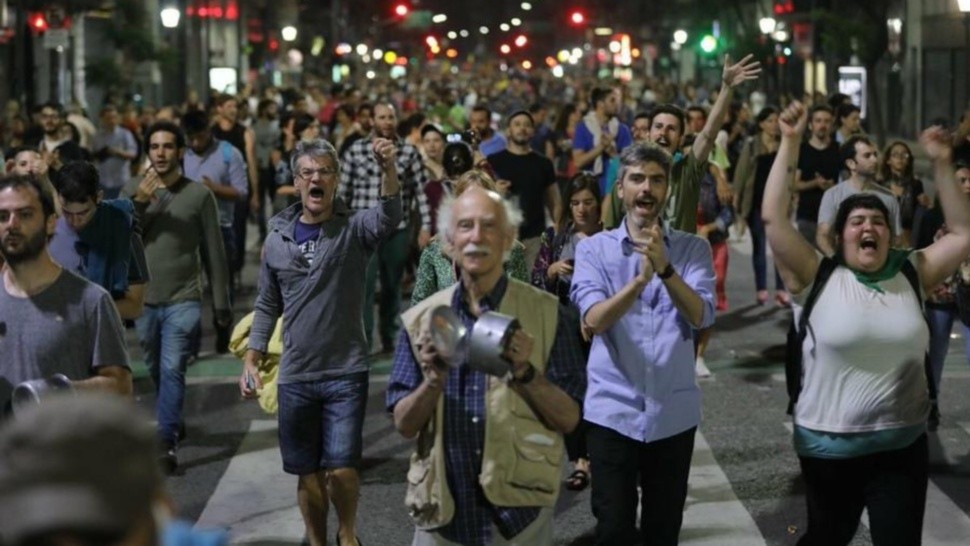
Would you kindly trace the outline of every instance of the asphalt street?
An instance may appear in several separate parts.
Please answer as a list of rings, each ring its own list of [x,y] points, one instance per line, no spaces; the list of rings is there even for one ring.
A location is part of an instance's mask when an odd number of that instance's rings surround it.
[[[791,442],[791,427],[785,412],[787,399],[781,362],[789,310],[772,305],[756,306],[748,240],[732,240],[728,284],[730,310],[718,315],[716,331],[707,352],[707,363],[714,376],[699,381],[704,393],[704,419],[697,436],[681,543],[695,545],[741,546],[795,544],[806,523],[803,488]],[[185,408],[188,434],[179,453],[181,468],[167,483],[182,517],[204,527],[226,528],[235,544],[268,545],[300,544],[304,532],[295,502],[296,480],[281,471],[274,417],[263,413],[255,403],[240,402],[236,381],[241,363],[228,356],[205,355],[191,369]],[[962,339],[954,338],[948,355],[941,396],[942,423],[938,432],[930,434],[931,470],[923,544],[928,545],[965,545],[970,537],[970,411],[970,373]],[[397,435],[383,407],[389,360],[374,359],[364,433],[359,535],[363,545],[409,545],[413,531],[403,505],[406,469],[412,443]],[[595,521],[591,513],[589,491],[575,493],[564,490],[556,507],[556,544],[589,545]],[[138,403],[150,408],[153,403],[152,387],[140,363],[136,364]],[[871,545],[867,527],[862,524],[853,545]],[[251,285],[256,266],[250,265],[246,278]],[[132,349],[137,361],[137,346],[132,337]],[[240,299],[252,302],[252,292]],[[211,347],[211,339],[206,338],[203,347]]]

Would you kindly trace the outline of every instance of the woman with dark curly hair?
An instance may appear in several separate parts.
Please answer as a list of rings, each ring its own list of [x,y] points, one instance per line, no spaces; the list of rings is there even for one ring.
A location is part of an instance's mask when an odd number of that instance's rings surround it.
[[[575,319],[575,327],[583,332],[584,348],[588,355],[591,334],[581,327],[579,311],[570,299],[570,289],[576,247],[581,240],[601,231],[600,212],[601,200],[598,177],[588,172],[581,172],[570,179],[563,192],[563,200],[568,207],[568,214],[563,214],[557,227],[547,227],[540,238],[540,248],[532,273],[532,284],[556,295],[569,311],[568,316]],[[588,486],[590,478],[589,462],[586,447],[586,431],[581,420],[575,431],[565,436],[567,454],[574,467],[573,473],[567,478],[566,487],[571,490],[583,490]]]

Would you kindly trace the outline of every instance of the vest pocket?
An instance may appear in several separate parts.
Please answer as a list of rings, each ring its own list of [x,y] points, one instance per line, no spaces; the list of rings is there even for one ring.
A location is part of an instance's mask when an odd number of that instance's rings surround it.
[[[556,487],[559,474],[559,460],[561,456],[561,450],[557,442],[547,445],[531,442],[527,438],[537,433],[531,433],[524,437],[522,433],[527,431],[517,431],[513,440],[515,456],[509,481],[512,486],[519,488],[552,494],[556,491]]]
[[[433,464],[431,457],[421,458],[412,455],[411,463],[407,475],[408,484],[405,499],[405,504],[412,518],[419,520],[431,517],[438,509],[437,503],[433,498],[432,486]]]

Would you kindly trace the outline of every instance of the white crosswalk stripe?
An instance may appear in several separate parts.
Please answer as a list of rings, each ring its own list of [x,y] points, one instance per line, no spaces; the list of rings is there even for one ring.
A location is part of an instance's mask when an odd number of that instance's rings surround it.
[[[248,433],[226,470],[198,520],[198,525],[203,528],[226,528],[233,543],[247,543],[273,541],[300,541],[303,537],[303,522],[295,503],[296,479],[282,472],[274,420],[257,420],[252,422]],[[693,546],[764,546],[766,542],[754,519],[736,495],[726,474],[719,465],[711,448],[702,433],[697,433],[689,481],[690,485],[681,535],[681,544]],[[928,490],[923,542],[927,546],[962,546],[970,535],[970,517],[931,481]],[[386,507],[388,517],[403,509],[398,501],[403,499],[403,484],[381,486],[381,492],[388,500]],[[577,503],[558,517],[571,517],[588,509],[588,503]],[[958,424],[970,436],[970,422]],[[784,425],[790,432],[793,426],[787,420]],[[331,510],[331,527],[336,523]],[[868,526],[868,520],[864,515],[863,523]]]
[[[718,464],[702,433],[698,431],[696,435],[689,480],[689,489],[681,535],[680,544],[720,546],[763,546],[765,542],[757,526],[744,506],[735,494],[727,477]]]

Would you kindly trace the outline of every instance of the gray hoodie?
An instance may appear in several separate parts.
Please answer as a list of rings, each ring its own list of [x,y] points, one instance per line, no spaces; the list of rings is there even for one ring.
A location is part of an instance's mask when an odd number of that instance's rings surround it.
[[[303,206],[298,203],[286,209],[269,221],[269,233],[265,241],[258,293],[254,306],[254,315],[248,348],[264,352],[278,316],[283,315],[283,353],[281,358],[279,384],[314,381],[367,370],[368,347],[364,333],[363,316],[365,273],[369,259],[381,240],[395,230],[402,217],[401,199],[399,194],[384,199],[374,208],[352,213],[339,198],[334,202],[334,216],[322,224],[312,265],[304,258],[295,240],[295,227]]]

